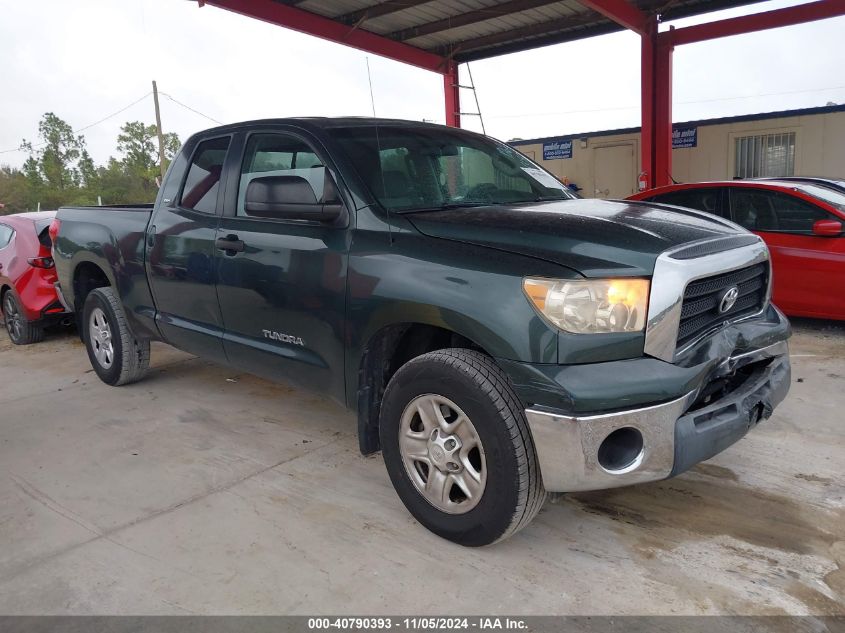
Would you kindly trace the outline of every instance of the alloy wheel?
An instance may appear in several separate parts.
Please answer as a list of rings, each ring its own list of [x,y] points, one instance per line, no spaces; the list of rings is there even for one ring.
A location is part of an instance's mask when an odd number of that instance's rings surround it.
[[[114,348],[111,329],[104,312],[101,308],[98,307],[93,309],[89,318],[89,330],[90,342],[94,355],[98,362],[103,368],[108,369],[112,366],[114,359]]]
[[[479,503],[486,487],[487,473],[485,453],[479,436],[469,417],[451,399],[435,394],[425,394],[414,398],[406,407],[402,415],[399,432],[399,448],[406,473],[419,493],[435,508],[449,514],[462,514],[470,511]]]
[[[17,341],[21,339],[23,327],[22,316],[19,311],[17,306],[10,293],[7,293],[3,305],[3,310],[5,319],[6,327],[10,337],[13,341]]]

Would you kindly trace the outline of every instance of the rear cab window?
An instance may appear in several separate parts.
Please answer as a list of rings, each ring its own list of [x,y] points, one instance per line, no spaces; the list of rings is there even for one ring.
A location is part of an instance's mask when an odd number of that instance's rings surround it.
[[[180,207],[208,214],[213,214],[217,213],[219,188],[223,165],[230,142],[229,136],[202,141],[197,147],[192,157],[182,189],[179,205]]]

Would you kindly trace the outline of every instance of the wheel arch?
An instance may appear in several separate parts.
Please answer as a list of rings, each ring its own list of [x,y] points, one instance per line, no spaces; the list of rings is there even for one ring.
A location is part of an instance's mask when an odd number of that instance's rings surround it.
[[[464,335],[445,327],[419,322],[401,322],[382,327],[369,338],[361,353],[357,376],[357,401],[355,405],[358,416],[358,431],[359,447],[362,454],[370,454],[380,450],[379,431],[379,419],[383,394],[390,379],[400,367],[412,359],[432,351],[449,348],[462,348],[475,350],[493,358],[483,347]]]
[[[73,270],[71,281],[72,285],[73,307],[80,337],[82,339],[82,314],[86,299],[92,290],[103,287],[113,287],[114,284],[104,269],[96,263],[88,260],[84,260],[77,263]]]
[[[75,309],[78,311],[84,304],[86,297],[92,290],[96,288],[113,286],[112,280],[103,268],[95,262],[84,260],[78,263],[74,268],[72,276],[72,284]]]

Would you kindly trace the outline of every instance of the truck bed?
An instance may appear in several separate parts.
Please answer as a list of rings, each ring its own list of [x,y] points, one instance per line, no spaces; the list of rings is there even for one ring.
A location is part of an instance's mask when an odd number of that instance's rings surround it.
[[[117,289],[124,301],[131,306],[128,316],[137,332],[154,338],[156,331],[152,319],[154,306],[145,271],[145,248],[147,228],[154,209],[154,204],[87,206],[60,207],[56,217],[61,223],[59,238],[54,246],[54,260],[61,288],[72,289],[82,283],[88,283],[83,277],[87,274],[105,274],[109,285]],[[81,314],[82,305],[71,305],[71,309]]]

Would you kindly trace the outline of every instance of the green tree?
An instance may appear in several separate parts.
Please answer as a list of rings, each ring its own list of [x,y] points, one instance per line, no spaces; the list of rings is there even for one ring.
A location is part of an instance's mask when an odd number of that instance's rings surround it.
[[[78,168],[82,185],[86,188],[90,189],[96,187],[98,175],[96,166],[87,150],[82,148],[78,164]]]
[[[157,133],[157,127],[153,125],[147,125],[139,121],[132,121],[124,124],[121,128],[121,133],[118,137],[117,149],[123,156],[121,162],[129,173],[154,186],[156,177],[160,175]],[[164,133],[165,169],[180,147],[179,137],[174,133]]]
[[[54,209],[64,204],[88,202],[92,201],[91,195],[84,187],[83,171],[90,173],[93,168],[93,163],[85,148],[85,140],[83,136],[75,134],[71,126],[52,112],[48,112],[43,115],[39,125],[38,144],[23,140],[21,148],[29,151],[29,158],[25,161],[22,172],[27,180],[27,194],[26,208],[35,209],[40,203],[42,209]]]
[[[125,122],[116,141],[119,158],[110,158],[106,165],[97,166],[87,150],[84,136],[75,134],[70,125],[52,112],[44,113],[40,123],[37,143],[23,140],[21,147],[30,154],[21,169],[0,166],[0,203],[5,204],[0,213],[18,212],[37,208],[52,209],[71,204],[96,204],[99,198],[106,204],[124,204],[152,202],[155,198],[158,188],[156,180],[160,173],[156,126],[137,121]],[[165,134],[165,158],[168,164],[179,150],[180,142],[176,134]]]
[[[70,125],[52,112],[44,113],[39,125],[39,138],[41,142],[41,147],[37,154],[40,172],[50,189],[57,191],[62,191],[79,187],[80,181],[77,163],[85,146],[84,137],[75,135]]]
[[[0,166],[0,202],[3,206],[0,210],[0,215],[19,212],[34,208],[32,204],[32,194],[30,190],[30,184],[25,173],[21,170],[13,167],[5,166]]]

